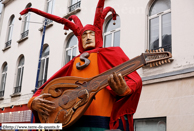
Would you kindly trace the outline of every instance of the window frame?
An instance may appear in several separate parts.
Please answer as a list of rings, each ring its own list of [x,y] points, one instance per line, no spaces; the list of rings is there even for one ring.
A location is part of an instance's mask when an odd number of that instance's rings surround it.
[[[21,39],[23,39],[27,37],[29,32],[29,27],[30,15],[31,15],[28,11],[28,13],[24,15],[24,20],[25,20],[23,24],[23,27],[21,35]]]
[[[0,90],[1,94],[3,91],[3,95],[0,94],[0,97],[3,97],[4,95],[6,83],[7,75],[8,65],[6,64],[8,63],[4,64],[1,76]],[[4,71],[4,70],[6,67],[7,69]],[[4,76],[5,77],[3,77],[3,76]],[[4,81],[3,79],[4,78]],[[4,82],[4,83],[3,84],[3,82]]]
[[[14,19],[15,17],[13,15],[12,17],[9,24],[8,29],[8,34],[7,41],[11,40],[12,38],[13,31],[14,23]]]
[[[107,32],[103,34],[104,36],[104,40],[105,40],[105,36],[111,34],[111,38],[112,36],[111,41],[111,47],[115,46],[114,45],[114,37],[116,32],[121,31],[121,28],[117,28],[117,29]],[[104,42],[106,41],[103,42],[104,44],[105,47],[105,43]]]
[[[29,25],[30,15],[31,15],[28,11],[28,13],[24,15],[24,19],[25,19],[23,27],[23,32],[27,31],[28,29],[29,31]]]
[[[167,130],[167,117],[155,117],[151,118],[142,118],[134,119],[134,131],[138,131],[136,129],[136,121],[140,121],[140,120],[145,122],[146,120],[148,122],[153,121],[157,121],[158,119],[158,123],[157,124],[161,121],[163,121],[164,119],[165,125],[165,131]]]
[[[116,32],[120,31],[121,33],[121,25],[120,27],[110,31],[106,32],[105,31],[107,26],[109,26],[107,25],[111,23],[110,22],[112,19],[112,15],[111,18],[110,16],[104,26],[103,37],[103,47],[105,47],[105,38],[106,36],[111,34],[111,46],[109,47],[113,47],[114,45],[114,37]],[[117,17],[120,17],[118,14]],[[112,26],[114,26],[113,24]],[[119,22],[120,22],[120,21],[119,20]],[[119,44],[120,44],[120,43],[119,42]]]
[[[66,61],[67,57],[67,51],[71,51],[70,62],[73,58],[73,51],[76,47],[77,48],[76,51],[76,57],[78,54],[78,39],[76,44],[72,46],[67,48],[67,47],[69,44],[71,39],[75,36],[76,37],[75,35],[72,35],[68,38],[67,43],[65,50],[65,63],[66,65],[69,61],[68,62]]]
[[[15,85],[14,89],[13,94],[16,94],[21,93],[22,83],[23,76],[24,68],[25,59],[24,56],[21,56],[19,59],[18,65],[17,68],[17,72]],[[20,63],[22,60],[23,58],[23,62],[21,66]]]
[[[55,0],[46,0],[46,3],[45,12],[52,14],[53,14],[54,8],[54,4]],[[46,22],[46,25],[48,27],[53,24],[53,20],[48,19],[44,18],[43,21],[44,24],[46,19],[47,24]],[[51,8],[51,12],[49,12],[49,6],[50,2],[52,2],[51,5],[52,3]],[[43,26],[42,28],[39,30],[43,30]]]
[[[41,58],[41,64],[43,60],[44,62],[43,72],[42,76],[43,76],[42,80],[46,80],[48,78],[45,78],[46,76],[47,71],[45,70],[49,68],[46,68],[47,62],[49,62],[49,55],[46,56]]]
[[[162,25],[162,16],[167,14],[170,13],[171,15],[171,8],[158,13],[153,15],[150,15],[150,11],[152,7],[153,5],[154,7],[154,5],[157,0],[154,0],[150,6],[148,12],[148,18],[147,16],[148,20],[148,27],[147,25],[148,29],[148,33],[147,37],[148,36],[147,38],[148,42],[147,40],[148,45],[147,43],[148,46],[147,46],[149,50],[151,50],[150,43],[150,20],[156,18],[160,19],[159,20],[159,24],[158,22],[159,26],[158,29],[159,27],[159,48],[163,47],[162,46],[162,30],[163,32]],[[172,39],[171,41],[171,53],[172,51]],[[171,22],[171,29],[172,27],[172,20]],[[171,34],[172,36],[172,31]]]
[[[48,47],[49,49],[49,54],[45,56],[43,56],[41,58],[41,62],[39,75],[38,82],[38,87],[40,87],[45,81],[46,83],[47,77],[48,72],[47,61],[49,65],[49,59],[50,51],[50,47],[49,46],[45,46],[44,50],[43,48],[42,56],[43,54],[43,53]],[[41,72],[41,66],[43,61],[44,61],[44,65],[42,74],[40,74]],[[42,77],[42,78],[39,77],[43,76]]]
[[[9,20],[8,29],[7,36],[6,40],[5,47],[6,48],[10,46],[11,46],[12,37],[14,25],[14,21],[15,17],[16,16],[12,15]]]
[[[46,3],[46,12],[52,14],[53,14],[54,2],[54,0],[47,0]],[[51,12],[49,12],[49,4],[53,4],[51,6]],[[53,3],[50,3],[51,2]]]
[[[23,16],[24,21],[22,27],[21,35],[21,39],[23,39],[27,37],[29,32],[29,25],[31,13],[29,12]],[[28,3],[25,8],[29,8],[33,5],[31,3]]]
[[[2,13],[3,11],[4,5],[0,2],[0,8],[1,6],[0,11],[0,22],[1,20]]]
[[[72,60],[73,54],[73,49],[78,47],[76,46],[78,45],[73,45],[73,46],[66,48],[66,52],[70,50],[71,50],[71,55],[70,60]],[[77,51],[76,52],[77,54]]]
[[[167,9],[169,10],[166,10],[157,14],[153,15],[148,17],[148,41],[149,45],[148,43],[149,50],[150,48],[150,20],[158,17],[159,19],[159,47],[162,47],[162,16],[166,14],[171,13],[171,9]]]

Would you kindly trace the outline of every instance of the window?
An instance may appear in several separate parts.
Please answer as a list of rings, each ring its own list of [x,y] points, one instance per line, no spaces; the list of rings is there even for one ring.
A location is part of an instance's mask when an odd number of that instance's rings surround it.
[[[70,36],[72,37],[68,40],[66,48],[66,52],[65,63],[66,64],[72,59],[76,56],[77,56],[77,49],[78,51],[77,46],[78,48],[77,44],[78,44],[77,38],[74,34],[73,36]]]
[[[134,120],[134,131],[166,131],[166,118],[164,117],[162,118],[156,118],[140,119]]]
[[[81,3],[81,0],[71,0],[71,6],[69,8],[69,12],[71,12],[75,10],[75,9],[80,7]]]
[[[7,70],[8,66],[7,68],[7,64],[5,64],[3,68],[1,80],[0,91],[0,97],[3,97],[4,95],[5,86],[6,82]]]
[[[8,29],[7,41],[5,45],[5,47],[9,47],[11,44],[12,36],[14,24],[14,20],[15,16],[13,14],[10,18]]]
[[[24,57],[22,57],[22,59],[21,57],[18,65],[17,72],[16,86],[14,89],[14,94],[22,92],[21,91],[22,82],[24,67]]]
[[[52,14],[53,12],[53,10],[54,0],[47,0],[47,3],[46,12]],[[47,19],[47,20],[47,25],[53,22],[51,21],[53,20]]]
[[[41,59],[40,72],[39,72],[38,87],[39,87],[46,82],[47,78],[48,65],[49,61],[49,55],[50,49],[49,51],[49,46],[46,46],[43,50]]]
[[[30,18],[30,14],[28,11],[28,13],[24,15],[24,20],[23,27],[21,35],[21,39],[22,39],[28,36],[29,30],[29,24]],[[27,8],[31,7],[32,6],[30,2],[26,7]]]
[[[172,52],[171,45],[171,4],[170,0],[156,0],[152,5],[149,11],[149,47],[150,50],[156,50],[160,48],[164,48],[165,51],[169,51]]]
[[[47,5],[46,12],[52,14],[53,12],[53,6],[54,0],[47,0]]]
[[[120,46],[120,18],[121,17],[117,16],[116,21],[112,20],[112,17],[105,26],[104,39],[104,47],[119,46]],[[113,25],[114,21],[115,23],[117,24]]]
[[[1,18],[3,7],[3,5],[0,1],[0,20]]]

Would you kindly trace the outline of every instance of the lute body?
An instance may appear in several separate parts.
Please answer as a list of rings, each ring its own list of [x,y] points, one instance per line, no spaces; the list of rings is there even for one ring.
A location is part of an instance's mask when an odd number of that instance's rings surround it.
[[[171,57],[171,55],[168,51],[167,53],[163,52],[164,53],[156,53],[161,56],[165,53],[165,57],[158,57],[157,59],[153,57],[155,53],[142,53],[142,55],[138,56],[111,69],[103,73],[91,78],[84,78],[69,76],[65,77],[61,77],[53,80],[46,85],[41,93],[41,94],[46,93],[52,94],[51,95],[51,97],[47,98],[46,99],[54,102],[55,104],[56,109],[52,112],[51,112],[49,117],[39,113],[38,115],[41,122],[42,123],[62,123],[63,128],[66,128],[70,126],[76,122],[84,113],[85,112],[92,101],[96,93],[108,85],[108,79],[107,81],[108,76],[114,72],[123,74],[121,76],[125,76],[131,73],[146,64],[151,63],[157,61],[165,60]],[[152,59],[154,58],[155,60]]]

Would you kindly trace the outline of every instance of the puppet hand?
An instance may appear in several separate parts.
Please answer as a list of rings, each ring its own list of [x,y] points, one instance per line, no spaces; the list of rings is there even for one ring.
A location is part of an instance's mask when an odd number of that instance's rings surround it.
[[[116,94],[121,95],[124,93],[125,93],[125,91],[129,88],[126,83],[121,74],[118,74],[118,76],[115,72],[109,76],[108,79],[108,83],[111,88]]]
[[[49,112],[51,112],[56,108],[52,106],[54,106],[54,102],[43,99],[46,98],[52,95],[50,94],[45,93],[43,94],[42,94],[37,97],[32,101],[32,106],[31,104],[32,109],[36,111],[45,115],[49,116]]]

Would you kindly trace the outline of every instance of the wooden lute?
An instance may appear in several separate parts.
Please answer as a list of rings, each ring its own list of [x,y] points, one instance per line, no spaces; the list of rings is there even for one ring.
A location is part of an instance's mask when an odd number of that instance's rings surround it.
[[[173,57],[172,56],[170,52],[164,52],[161,50],[157,51],[153,51],[155,52],[147,51],[147,53],[142,53],[141,55],[134,58],[103,73],[91,78],[84,78],[69,76],[65,77],[61,77],[53,80],[47,84],[41,93],[41,94],[45,93],[49,93],[53,96],[46,98],[46,99],[54,102],[55,104],[56,109],[52,112],[51,111],[50,116],[46,116],[40,113],[38,115],[41,122],[42,123],[62,123],[63,128],[66,128],[70,126],[78,120],[84,113],[92,101],[96,93],[108,85],[108,79],[107,81],[108,76],[114,72],[123,74],[121,76],[125,76],[129,74],[143,66],[149,64],[152,66],[162,65],[162,64],[170,62],[169,58]]]

